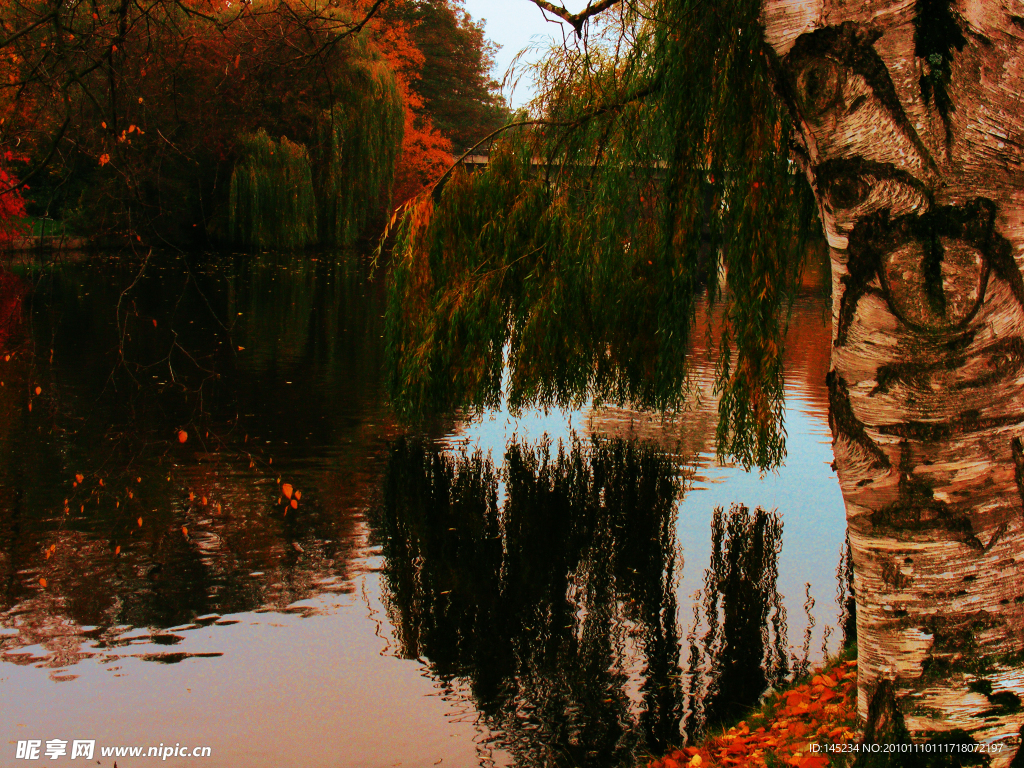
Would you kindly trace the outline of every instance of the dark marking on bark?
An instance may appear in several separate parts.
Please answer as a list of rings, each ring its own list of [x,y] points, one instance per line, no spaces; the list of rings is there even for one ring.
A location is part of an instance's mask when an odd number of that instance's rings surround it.
[[[925,390],[931,387],[934,374],[962,369],[969,361],[962,351],[974,341],[975,331],[970,331],[942,344],[938,351],[942,357],[933,363],[892,363],[879,367],[876,376],[877,383],[869,395],[886,394],[896,385],[902,385],[912,389]],[[1020,336],[1000,340],[974,354],[975,358],[987,358],[984,372],[979,375],[944,384],[944,389],[948,391],[970,390],[991,385],[1002,380],[1014,379],[1024,373],[1024,340]]]
[[[914,27],[915,31],[915,56],[924,61],[924,71],[919,81],[922,96],[926,103],[933,103],[941,118],[944,126],[947,151],[952,144],[953,136],[950,114],[955,108],[947,89],[951,77],[954,52],[962,51],[967,42],[957,18],[951,8],[951,0],[917,0],[915,7]]]
[[[988,551],[1001,539],[1008,529],[1008,524],[1004,522],[999,527],[992,536],[984,547],[984,551]]]
[[[876,385],[869,395],[886,394],[897,384],[922,389],[927,388],[930,384],[929,378],[933,373],[960,369],[967,363],[965,353],[977,335],[975,330],[969,330],[950,339],[941,340],[934,352],[940,359],[932,363],[916,362],[900,362],[882,365],[877,369]]]
[[[1024,768],[1024,726],[1021,726],[1018,732],[1018,741],[1020,745],[1013,759],[1009,765],[1009,768]]]
[[[881,576],[884,582],[896,590],[902,590],[909,586],[913,583],[913,579],[904,575],[900,570],[899,564],[894,560],[887,560],[882,564],[881,571]]]
[[[961,206],[942,206],[920,213],[891,218],[890,210],[882,210],[863,218],[850,233],[848,270],[850,274],[842,279],[846,290],[841,302],[837,327],[836,346],[844,345],[859,301],[875,273],[880,278],[883,292],[893,313],[911,328],[924,333],[947,333],[963,326],[973,318],[984,299],[990,268],[1009,282],[1024,308],[1024,283],[1013,259],[1011,245],[994,231],[995,204],[986,198],[977,198]],[[907,316],[906,307],[913,306],[913,296],[903,296],[897,301],[883,267],[886,257],[904,246],[916,244],[925,253],[921,266],[928,300],[937,316],[943,316],[946,299],[944,295],[939,309],[938,295],[943,292],[941,267],[945,248],[941,240],[975,249],[982,259],[977,285],[971,284],[973,300],[961,317],[952,318],[948,324],[932,327]]]
[[[911,739],[896,697],[896,689],[892,680],[883,679],[878,682],[870,696],[863,740],[865,744],[910,744]],[[890,753],[884,752],[872,753],[862,750],[853,764],[855,768],[869,768],[906,765],[906,758],[915,753]]]
[[[882,211],[857,224],[849,239],[847,268],[848,274],[840,278],[844,288],[838,313],[835,346],[844,346],[860,300],[868,291],[868,286],[881,269],[880,254],[872,247],[874,230],[880,220],[888,223],[888,211]]]
[[[839,624],[843,632],[843,647],[848,647],[857,641],[856,621],[856,597],[851,543],[847,532],[845,544],[836,572],[837,582],[837,603],[840,607]]]
[[[990,259],[993,270],[997,276],[1006,281],[1009,285],[1013,294],[1021,308],[1024,309],[1024,280],[1013,256],[1012,244],[997,234],[994,237]]]
[[[1024,420],[1024,415],[981,418],[977,411],[964,411],[954,419],[939,423],[932,422],[910,421],[892,424],[881,425],[877,427],[880,433],[923,442],[931,442],[947,440],[951,437],[996,428],[1021,424]]]
[[[869,519],[875,528],[885,530],[896,536],[905,533],[916,533],[929,531],[944,530],[956,540],[972,549],[985,550],[984,546],[975,533],[970,517],[965,513],[934,497],[932,486],[920,479],[913,476],[914,463],[909,443],[905,440],[900,446],[900,459],[897,500],[871,513]],[[885,575],[883,566],[883,580]]]
[[[832,211],[851,209],[867,199],[872,186],[882,181],[891,180],[915,190],[930,198],[930,193],[924,184],[911,174],[891,164],[878,162],[859,157],[852,158],[838,158],[827,160],[814,167],[813,172],[826,203]]]
[[[863,424],[854,414],[851,403],[848,386],[843,378],[835,371],[830,371],[825,378],[829,393],[829,423],[834,436],[840,435],[862,447],[874,457],[874,466],[881,469],[887,469],[891,466],[888,457],[882,450],[867,434]]]
[[[946,300],[942,276],[942,264],[944,257],[944,250],[941,240],[933,235],[924,242],[925,254],[921,267],[924,275],[927,300],[933,312],[938,315],[946,315]]]
[[[822,28],[800,35],[785,60],[802,114],[813,121],[838,107],[842,107],[842,87],[849,72],[862,76],[876,97],[910,141],[923,159],[935,172],[939,171],[934,160],[910,121],[900,101],[886,65],[872,45],[884,34],[878,29],[844,21],[841,25]]]
[[[968,683],[968,690],[984,695],[992,706],[985,710],[974,713],[974,717],[982,718],[1015,713],[1021,710],[1021,699],[1010,691],[1000,691],[994,692],[992,682],[986,679],[980,678]]]
[[[1022,503],[1021,511],[1024,515],[1024,441],[1019,437],[1015,437],[1011,439],[1011,451],[1014,463],[1014,475],[1019,497]]]
[[[973,671],[977,675],[989,674],[992,667],[992,658],[978,654],[977,639],[980,634],[1000,624],[1000,621],[984,611],[954,615],[928,617],[922,629],[933,637],[928,674],[946,675],[950,670],[949,663],[960,663],[954,659],[959,655],[971,655],[976,657]]]

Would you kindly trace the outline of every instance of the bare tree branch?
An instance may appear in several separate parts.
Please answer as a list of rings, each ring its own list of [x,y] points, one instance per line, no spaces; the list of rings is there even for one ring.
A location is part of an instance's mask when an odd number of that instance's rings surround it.
[[[530,0],[544,11],[561,18],[572,26],[578,36],[582,36],[582,28],[589,19],[620,3],[622,0],[599,0],[595,4],[592,0],[585,9],[573,15],[563,7],[556,6],[546,0]]]
[[[57,12],[51,12],[41,17],[34,22],[28,25],[5,40],[0,43],[0,49],[4,48],[32,30],[57,16]]]

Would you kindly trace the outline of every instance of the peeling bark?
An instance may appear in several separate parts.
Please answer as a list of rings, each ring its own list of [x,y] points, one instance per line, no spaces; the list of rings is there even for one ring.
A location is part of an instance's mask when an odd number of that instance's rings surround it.
[[[769,0],[764,10],[766,37],[781,59],[783,76],[799,120],[807,176],[815,191],[832,255],[834,332],[829,386],[835,459],[846,506],[855,573],[860,680],[859,707],[868,739],[967,740],[1003,746],[991,759],[991,766],[1017,765],[1024,696],[1024,278],[1024,54],[1024,8],[1018,0],[811,2]]]

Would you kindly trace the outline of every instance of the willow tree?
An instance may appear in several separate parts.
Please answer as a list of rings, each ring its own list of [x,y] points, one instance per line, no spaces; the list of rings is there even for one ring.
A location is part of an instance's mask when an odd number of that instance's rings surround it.
[[[315,133],[314,149],[317,160],[317,189],[319,200],[321,242],[339,245],[350,244],[361,234],[370,216],[385,209],[389,203],[398,158],[402,145],[405,115],[402,99],[394,72],[380,56],[360,58],[346,73],[347,86],[339,91],[338,97],[322,115]]]
[[[237,156],[231,177],[229,207],[229,237],[234,243],[253,248],[300,248],[311,244],[350,245],[363,231],[372,216],[381,214],[388,206],[403,138],[405,111],[395,71],[365,39],[350,40],[348,55],[336,63],[331,75],[336,82],[324,99],[328,103],[305,138],[311,146],[282,137],[277,143],[262,129],[237,137]]]
[[[414,410],[455,402],[483,407],[499,398],[504,359],[511,404],[572,405],[593,397],[666,410],[685,397],[686,355],[698,294],[721,298],[725,319],[718,372],[720,450],[748,464],[769,465],[782,457],[780,331],[788,289],[794,285],[809,208],[817,211],[831,250],[834,330],[829,386],[834,450],[847,510],[856,580],[861,712],[868,740],[972,741],[993,746],[992,764],[1007,765],[1015,755],[1024,691],[1024,514],[1024,338],[1024,181],[1019,96],[1024,88],[1024,18],[1012,2],[768,0],[595,2],[578,14],[534,0],[580,32],[580,44],[554,53],[538,73],[544,90],[533,115],[497,140],[487,172],[471,176],[457,170],[408,210],[401,224],[392,284],[389,346],[396,399]]]
[[[306,147],[282,137],[279,142],[268,136],[265,130],[261,129],[254,134],[243,134],[239,139],[239,158],[233,170],[230,185],[229,221],[231,238],[240,244],[259,249],[302,248],[316,240],[316,211],[311,168]]]

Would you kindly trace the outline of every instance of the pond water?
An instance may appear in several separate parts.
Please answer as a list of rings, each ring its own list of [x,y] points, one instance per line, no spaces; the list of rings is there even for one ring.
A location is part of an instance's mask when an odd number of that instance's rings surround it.
[[[444,417],[414,430],[393,421],[381,397],[382,290],[357,256],[173,256],[119,254],[71,258],[46,266],[13,265],[4,280],[0,328],[0,765],[27,765],[15,755],[20,740],[93,740],[100,765],[152,765],[156,759],[100,755],[103,747],[209,746],[209,758],[169,758],[164,765],[247,766],[629,766],[757,700],[762,691],[839,647],[844,634],[837,568],[846,544],[843,504],[833,469],[825,384],[829,347],[827,300],[814,290],[796,300],[787,345],[787,459],[782,469],[764,476],[714,462],[713,363],[697,348],[695,383],[704,396],[691,410],[666,421],[620,409]]]

